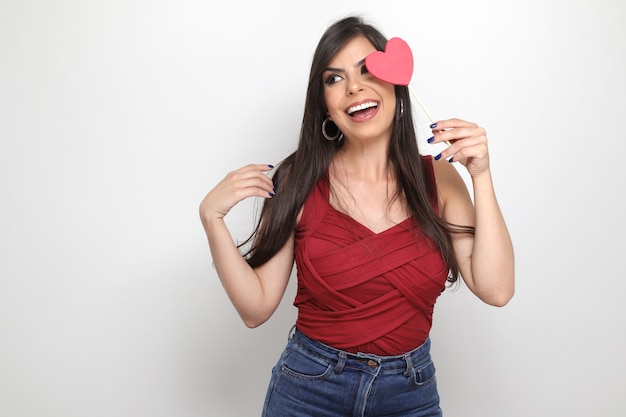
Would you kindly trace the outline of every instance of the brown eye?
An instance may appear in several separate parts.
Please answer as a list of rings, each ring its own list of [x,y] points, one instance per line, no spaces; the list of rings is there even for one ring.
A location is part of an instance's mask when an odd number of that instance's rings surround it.
[[[361,74],[365,74],[369,73],[369,72],[366,66],[364,64],[361,68]]]
[[[341,80],[341,78],[339,75],[333,74],[332,74],[325,79],[324,83],[327,85],[332,85]]]

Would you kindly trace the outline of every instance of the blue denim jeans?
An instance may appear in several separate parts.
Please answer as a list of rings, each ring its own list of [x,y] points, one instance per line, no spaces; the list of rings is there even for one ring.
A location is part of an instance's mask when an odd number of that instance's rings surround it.
[[[430,339],[413,351],[399,356],[379,356],[368,354],[354,354],[335,349],[307,337],[295,329],[290,337],[286,347],[273,370],[265,401],[263,412],[264,417],[380,417],[384,416],[429,417],[442,416],[436,383],[435,368],[430,355]]]

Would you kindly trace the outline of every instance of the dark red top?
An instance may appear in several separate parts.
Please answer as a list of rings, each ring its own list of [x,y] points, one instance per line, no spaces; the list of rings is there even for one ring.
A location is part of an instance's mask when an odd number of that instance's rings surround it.
[[[364,352],[383,356],[398,355],[411,351],[425,341],[431,328],[433,311],[436,300],[445,288],[448,269],[431,240],[422,233],[415,219],[410,218],[380,233],[375,233],[349,216],[333,208],[329,203],[329,184],[327,178],[322,178],[310,193],[304,205],[303,214],[295,234],[295,253],[298,281],[298,288],[294,303],[298,310],[297,327],[304,334],[330,346],[350,352]],[[423,161],[429,168],[430,178],[434,181],[431,157],[423,157]]]

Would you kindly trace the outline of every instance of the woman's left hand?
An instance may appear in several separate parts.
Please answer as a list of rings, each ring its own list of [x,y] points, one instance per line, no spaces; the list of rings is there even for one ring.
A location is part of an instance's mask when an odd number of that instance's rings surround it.
[[[436,124],[431,125],[433,138],[429,139],[429,143],[434,143],[447,142],[451,145],[434,158],[437,159],[445,159],[452,158],[452,161],[458,162],[464,165],[472,177],[489,171],[489,158],[486,133],[485,129],[473,123],[458,119],[449,119],[436,122]]]
[[[501,306],[506,305],[514,293],[514,254],[510,236],[496,198],[490,171],[486,132],[476,124],[456,119],[442,120],[432,127],[434,138],[430,143],[449,142],[450,146],[442,151],[435,159],[439,159],[440,163],[435,164],[440,200],[441,212],[444,219],[451,224],[475,226],[474,234],[452,233],[451,236],[460,274],[470,290],[482,300],[490,305]],[[450,158],[464,165],[471,176],[473,199],[471,199],[463,180],[455,168],[444,162]]]

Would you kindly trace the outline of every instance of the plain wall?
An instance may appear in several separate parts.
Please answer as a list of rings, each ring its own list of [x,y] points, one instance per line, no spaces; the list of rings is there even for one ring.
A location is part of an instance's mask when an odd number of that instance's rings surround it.
[[[415,53],[415,71],[410,85],[436,119],[456,117],[474,121],[487,128],[495,186],[515,245],[517,292],[510,304],[500,309],[484,305],[464,288],[444,293],[437,304],[432,338],[442,404],[446,416],[480,417],[575,416],[621,416],[626,405],[622,389],[626,366],[624,251],[624,127],[626,84],[626,3],[616,0],[434,1],[241,1],[157,0],[69,1],[3,0],[0,4],[0,415],[10,417],[259,416],[271,369],[283,347],[295,318],[293,281],[273,319],[256,330],[245,329],[215,275],[197,210],[202,197],[229,171],[248,163],[277,163],[296,147],[311,56],[322,32],[336,19],[356,11],[390,36],[404,37]],[[249,233],[256,202],[247,200],[226,218],[239,241]],[[416,113],[421,128],[429,122]],[[421,152],[434,153],[427,144]]]

